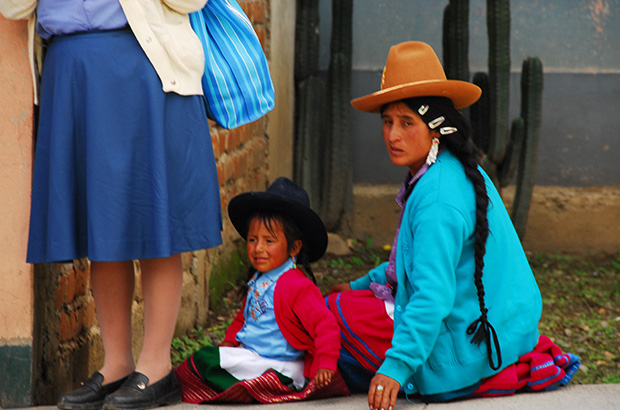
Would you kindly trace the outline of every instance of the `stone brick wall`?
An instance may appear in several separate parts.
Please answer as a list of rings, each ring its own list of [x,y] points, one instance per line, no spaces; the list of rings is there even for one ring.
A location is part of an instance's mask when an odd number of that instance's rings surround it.
[[[68,264],[50,264],[40,265],[35,268],[35,336],[33,404],[54,404],[59,394],[75,387],[102,364],[103,355],[89,278],[89,265],[87,260],[78,260]],[[237,194],[250,190],[263,190],[267,186],[269,141],[266,134],[267,118],[262,118],[255,122],[233,130],[227,130],[210,121],[210,130],[219,179],[223,217],[223,244],[217,248],[192,252],[183,255],[184,287],[181,310],[177,324],[176,333],[180,335],[205,322],[209,308],[210,284],[212,275],[240,245],[238,235],[228,220],[227,207],[229,200]],[[268,18],[269,0],[240,0],[240,4],[252,22],[268,57],[269,53]],[[134,356],[140,351],[143,334],[143,311],[139,277],[139,265],[136,261],[136,291],[133,306],[133,320]]]

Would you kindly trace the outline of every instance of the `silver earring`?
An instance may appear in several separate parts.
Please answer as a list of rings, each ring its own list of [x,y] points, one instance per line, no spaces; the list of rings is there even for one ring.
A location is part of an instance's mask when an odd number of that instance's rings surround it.
[[[443,127],[439,129],[440,134],[443,135],[448,135],[458,131],[458,129],[454,127]]]
[[[444,116],[439,116],[441,117],[438,117],[428,123],[428,127],[431,129],[435,129],[438,126],[444,122],[445,118]]]
[[[418,112],[420,116],[421,116],[425,115],[429,108],[429,105],[422,105],[418,108]]]
[[[429,166],[435,163],[437,158],[439,146],[439,138],[435,137],[433,137],[431,147],[427,156],[426,160],[426,164]]]

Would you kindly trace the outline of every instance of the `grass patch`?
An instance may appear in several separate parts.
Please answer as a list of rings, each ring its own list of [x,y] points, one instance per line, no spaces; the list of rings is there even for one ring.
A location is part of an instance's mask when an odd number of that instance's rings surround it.
[[[620,256],[576,256],[537,254],[529,259],[543,296],[543,312],[539,327],[540,333],[548,335],[564,352],[571,352],[581,357],[582,365],[573,380],[578,383],[620,383]]]
[[[224,338],[226,330],[230,323],[230,320],[210,327],[206,329],[200,327],[181,337],[175,337],[172,342],[172,349],[171,358],[173,366],[177,366],[202,347],[209,346],[215,346]]]

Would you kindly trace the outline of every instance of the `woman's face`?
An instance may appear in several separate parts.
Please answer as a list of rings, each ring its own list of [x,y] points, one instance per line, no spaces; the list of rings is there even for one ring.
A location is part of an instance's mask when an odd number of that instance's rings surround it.
[[[382,114],[382,127],[383,135],[388,153],[392,162],[396,165],[407,166],[413,175],[417,172],[424,163],[431,147],[432,136],[436,135],[439,136],[439,133],[430,130],[418,114],[413,111],[403,102],[397,102],[389,105],[385,108]]]

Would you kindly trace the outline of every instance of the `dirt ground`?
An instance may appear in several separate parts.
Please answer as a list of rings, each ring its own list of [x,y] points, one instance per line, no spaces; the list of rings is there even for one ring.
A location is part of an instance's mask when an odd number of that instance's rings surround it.
[[[592,187],[586,188],[564,187],[538,187],[534,189],[524,243],[524,249],[533,252],[560,252],[572,254],[614,254],[620,246],[620,187]],[[370,238],[376,244],[391,244],[395,227],[398,219],[399,209],[393,199],[398,190],[398,186],[367,186],[359,185],[354,187],[354,197],[353,238]],[[514,186],[510,186],[501,191],[504,202],[509,212],[514,196]]]

